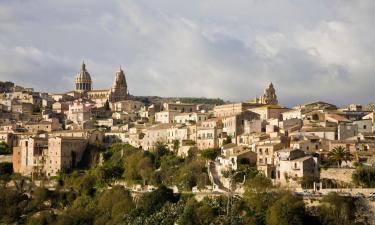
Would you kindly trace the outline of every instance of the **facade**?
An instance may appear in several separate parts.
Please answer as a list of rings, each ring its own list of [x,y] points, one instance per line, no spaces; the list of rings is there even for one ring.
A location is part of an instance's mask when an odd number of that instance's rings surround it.
[[[46,176],[50,177],[51,176],[57,176],[60,171],[62,171],[74,168],[81,159],[86,148],[87,144],[87,140],[80,138],[57,137],[53,137],[48,139],[48,152],[45,158],[44,172]]]
[[[176,102],[178,103],[164,103],[163,106],[163,110],[168,111],[168,110],[179,111],[180,113],[189,112],[196,112],[197,110],[197,105],[193,104],[185,103]]]
[[[248,121],[259,120],[259,114],[253,112],[247,111],[235,115],[222,118],[223,126],[223,132],[235,139],[237,136],[243,134],[245,129],[245,121]]]
[[[234,116],[250,109],[258,107],[262,105],[263,104],[253,103],[235,103],[231,104],[228,104],[216,106],[214,108],[214,117],[221,117]]]
[[[269,87],[265,88],[263,95],[259,98],[255,98],[252,102],[264,105],[277,105],[278,103],[276,92],[272,82],[267,86]]]
[[[276,179],[277,182],[284,186],[299,186],[299,182],[302,178],[306,177],[310,177],[314,180],[319,180],[319,163],[317,158],[312,156],[306,155],[304,151],[297,149],[285,149],[277,152],[277,156]]]
[[[281,107],[277,105],[266,105],[259,107],[250,109],[250,111],[251,111],[260,115],[260,119],[262,120],[275,119],[282,119],[282,113],[283,113],[290,110],[287,108]]]
[[[72,128],[77,129],[83,129],[92,128],[93,126],[90,120],[91,118],[91,108],[94,106],[92,105],[93,104],[76,101],[69,105],[69,109],[67,113],[67,120],[75,125],[76,126],[71,126]]]
[[[173,123],[174,121],[174,117],[179,114],[179,111],[173,110],[166,110],[168,111],[163,111],[155,113],[155,122],[163,123],[167,124],[168,123]]]
[[[91,91],[92,89],[92,82],[91,77],[89,73],[86,69],[86,66],[84,62],[81,65],[81,67],[80,72],[76,75],[75,80],[75,91],[80,92],[84,92]]]

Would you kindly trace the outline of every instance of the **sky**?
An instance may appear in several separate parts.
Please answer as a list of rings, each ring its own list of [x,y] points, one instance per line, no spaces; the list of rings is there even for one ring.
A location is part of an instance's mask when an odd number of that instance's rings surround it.
[[[92,78],[94,89],[110,88],[116,71],[121,66],[125,72],[130,93],[136,95],[220,98],[231,101],[246,101],[262,94],[266,85],[273,81],[281,105],[291,106],[317,100],[321,100],[341,105],[356,103],[364,104],[374,101],[375,67],[375,0],[217,0],[0,0],[0,81],[12,81],[22,86],[33,87],[38,91],[61,92],[72,90],[74,78],[83,59]]]

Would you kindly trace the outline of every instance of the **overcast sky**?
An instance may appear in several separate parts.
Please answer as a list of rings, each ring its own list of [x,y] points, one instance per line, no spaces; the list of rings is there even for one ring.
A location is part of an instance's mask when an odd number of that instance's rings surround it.
[[[264,88],[271,80],[274,84],[281,104],[289,106],[319,99],[341,105],[351,103],[366,103],[374,100],[375,68],[375,0],[369,0],[165,0],[0,0],[0,80],[10,80],[18,84],[43,91],[56,92],[73,90],[73,79],[84,59],[93,80],[94,88],[107,88],[111,86],[115,71],[121,64],[125,71],[130,92],[134,95],[217,97],[234,101],[247,100],[261,94]]]

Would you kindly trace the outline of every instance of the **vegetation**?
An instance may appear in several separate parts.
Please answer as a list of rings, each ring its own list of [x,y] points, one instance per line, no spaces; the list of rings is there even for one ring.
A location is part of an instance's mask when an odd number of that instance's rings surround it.
[[[110,110],[110,105],[108,100],[107,99],[104,105],[105,110],[108,111]]]
[[[12,148],[8,146],[5,142],[0,142],[0,155],[5,155],[12,154]]]
[[[250,166],[247,160],[240,160],[237,172],[231,172],[230,177],[239,182],[243,182],[243,176],[246,176],[245,189],[245,194],[241,197],[229,193],[212,198],[205,198],[198,202],[191,192],[192,187],[204,188],[210,184],[207,171],[205,160],[213,157],[215,150],[205,150],[206,154],[198,155],[192,150],[186,158],[180,158],[164,144],[160,142],[155,145],[154,151],[144,151],[133,147],[129,145],[117,144],[105,149],[97,146],[89,146],[90,152],[96,153],[85,156],[87,165],[81,165],[83,170],[61,173],[57,179],[59,184],[52,191],[42,187],[36,187],[18,178],[16,189],[8,189],[4,185],[0,185],[0,224],[85,224],[134,224],[138,225],[151,224],[179,224],[183,225],[196,224],[273,225],[277,224],[284,225],[315,224],[320,225],[343,224],[355,224],[355,215],[358,210],[354,200],[333,193],[323,198],[323,204],[312,213],[307,209],[303,200],[289,192],[274,187],[269,179]],[[135,183],[151,184],[157,187],[154,191],[132,192],[127,187]],[[12,176],[11,164],[2,163],[0,167],[1,176]],[[179,194],[174,193],[168,186],[177,186],[180,190]],[[122,185],[114,184],[120,180]]]
[[[338,146],[333,149],[333,150],[328,153],[329,160],[334,163],[337,163],[338,167],[341,167],[342,163],[343,162],[347,163],[347,162],[352,160],[353,159],[353,155],[344,147],[342,146]]]
[[[345,225],[350,225],[355,224],[354,218],[354,214],[355,210],[351,210],[355,208],[354,202],[350,198],[346,197],[340,196],[336,193],[331,193],[323,198],[322,202],[323,202],[319,209],[320,211],[320,215],[322,224],[327,225],[338,225],[336,224]]]
[[[354,183],[361,186],[365,188],[375,188],[375,167],[365,166],[359,166],[361,167],[357,167],[355,172],[353,173],[352,178]]]
[[[207,160],[212,160],[212,161],[216,159],[216,158],[220,153],[220,149],[216,149],[210,148],[211,149],[206,149],[201,151],[201,157]]]

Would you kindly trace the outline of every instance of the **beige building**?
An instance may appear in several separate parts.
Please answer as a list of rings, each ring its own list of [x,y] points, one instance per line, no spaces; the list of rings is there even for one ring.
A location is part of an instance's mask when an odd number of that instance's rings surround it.
[[[87,140],[80,138],[57,137],[53,137],[48,139],[48,152],[45,158],[44,173],[45,171],[46,176],[56,176],[61,171],[67,170],[75,167],[82,157],[87,145]]]
[[[141,109],[144,105],[142,102],[130,100],[125,100],[121,101],[113,103],[113,108],[112,110],[116,112],[126,112],[130,113],[135,112],[141,110]]]
[[[39,132],[49,132],[62,129],[61,126],[61,124],[56,120],[52,120],[54,121],[48,121],[32,122],[28,122],[23,126],[27,129],[29,133],[33,133],[35,134]]]
[[[150,127],[145,130],[144,132],[144,136],[141,142],[142,149],[147,150],[153,150],[155,146],[156,143],[159,142],[168,143],[168,130],[174,126],[172,124],[162,123],[163,124],[158,124]]]
[[[234,116],[241,113],[253,108],[255,108],[261,106],[261,104],[247,103],[235,103],[233,104],[228,104],[216,106],[214,108],[214,117],[223,117]]]
[[[188,112],[196,112],[197,110],[197,105],[193,104],[185,103],[176,102],[178,103],[164,103],[163,106],[163,110],[165,111],[174,110],[172,111],[177,111],[181,113]]]
[[[69,102],[56,102],[52,104],[52,111],[56,113],[64,113],[69,111]]]
[[[14,148],[13,153],[13,159],[14,157],[13,166],[16,172],[20,173],[26,176],[31,176],[34,174],[39,174],[43,173],[44,166],[45,160],[45,156],[48,150],[48,140],[45,138],[41,138],[32,137],[28,138],[24,138],[19,141],[19,146]]]
[[[233,140],[236,140],[236,137],[244,133],[245,127],[245,121],[248,121],[259,120],[259,114],[253,113],[255,112],[245,111],[232,116],[223,117],[222,119],[223,125],[223,132],[225,132],[225,133],[233,138]]]
[[[194,113],[180,113],[175,115],[174,118],[174,122],[176,123],[185,124],[191,122],[201,122],[207,120],[209,115],[206,113],[192,112]]]
[[[283,149],[284,145],[285,144],[279,143],[263,143],[265,144],[257,145],[256,144],[255,151],[256,152],[258,157],[257,160],[257,164],[258,166],[269,165],[275,165],[275,152],[279,151],[279,150]]]
[[[260,115],[260,119],[262,120],[275,119],[282,119],[282,113],[283,113],[290,110],[289,109],[276,105],[267,105],[251,109],[249,110]]]
[[[86,103],[77,101],[73,101],[69,106],[69,109],[67,113],[67,117],[66,126],[67,129],[74,129],[78,130],[83,129],[92,129],[93,127],[93,123],[91,120],[91,110],[94,106],[90,103]]]
[[[203,150],[201,149],[215,148],[219,148],[219,138],[222,132],[222,128],[214,127],[213,128],[207,127],[206,128],[202,127],[197,130],[197,137],[196,144],[198,148],[198,149]]]
[[[221,150],[221,154],[218,158],[219,164],[220,162],[221,170],[224,171],[237,170],[241,159],[247,159],[250,164],[250,166],[255,166],[257,161],[257,154],[249,149],[243,146],[238,146],[234,144],[228,144],[224,146],[223,146]]]
[[[305,177],[309,177],[318,180],[319,178],[319,164],[317,158],[312,156],[306,155],[304,151],[297,149],[284,149],[277,152],[276,181],[284,186],[291,186],[293,187],[300,186],[299,182]]]
[[[155,122],[161,123],[165,123],[165,124],[169,123],[173,123],[174,121],[174,117],[179,114],[179,111],[173,110],[166,110],[168,111],[163,111],[155,113]]]

